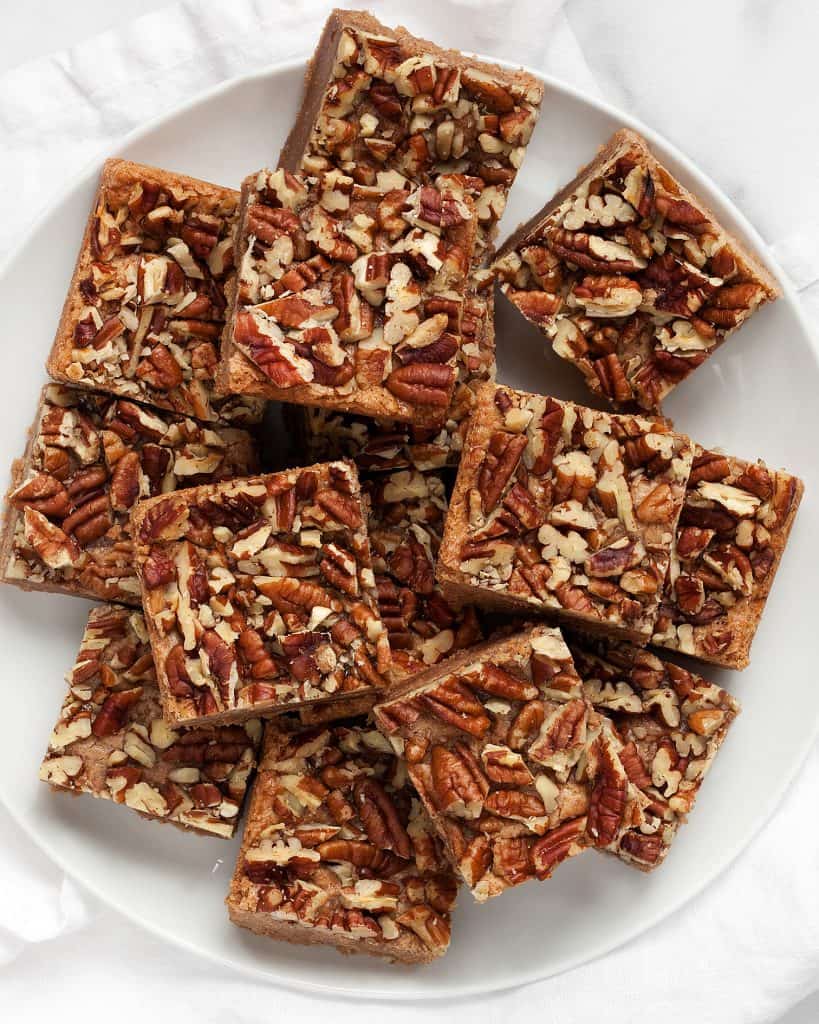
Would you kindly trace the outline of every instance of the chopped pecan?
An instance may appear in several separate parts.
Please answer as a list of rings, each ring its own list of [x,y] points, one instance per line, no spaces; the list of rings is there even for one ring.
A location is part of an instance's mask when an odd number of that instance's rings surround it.
[[[540,880],[548,879],[559,864],[581,848],[587,823],[586,818],[580,817],[565,822],[535,842],[532,846],[530,852],[531,863],[536,877]]]
[[[628,779],[609,740],[600,743],[600,765],[598,775],[591,794],[588,815],[587,829],[595,846],[604,847],[611,845],[616,839],[622,827],[626,811],[626,803]]]
[[[368,779],[356,783],[355,796],[358,812],[370,841],[380,848],[394,851],[398,856],[409,860],[412,856],[412,845],[409,837],[390,798],[383,788],[376,780]]]
[[[431,752],[431,772],[434,800],[440,810],[450,815],[467,818],[478,818],[483,808],[485,799],[489,791],[489,786],[479,766],[464,745],[459,744],[452,750],[440,745],[433,746]]]

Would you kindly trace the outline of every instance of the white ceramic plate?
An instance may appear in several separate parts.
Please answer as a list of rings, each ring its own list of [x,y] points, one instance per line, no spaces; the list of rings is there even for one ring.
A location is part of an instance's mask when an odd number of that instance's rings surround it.
[[[630,869],[612,858],[588,854],[561,867],[552,881],[511,891],[487,907],[479,907],[464,893],[455,915],[451,952],[431,967],[413,969],[260,939],[230,925],[222,905],[239,842],[226,843],[158,827],[106,802],[55,796],[37,780],[37,768],[64,694],[63,675],[73,662],[87,610],[84,602],[2,588],[0,604],[4,738],[0,748],[0,795],[15,818],[55,861],[107,903],[157,934],[206,957],[279,983],[348,995],[417,999],[485,992],[540,979],[601,955],[678,910],[735,858],[780,802],[815,733],[819,703],[811,638],[819,613],[810,531],[816,520],[819,364],[794,294],[786,285],[786,297],[761,313],[675,393],[667,408],[679,426],[701,441],[749,458],[759,457],[803,475],[808,491],[754,649],[753,666],[741,674],[711,674],[740,698],[745,708],[707,780],[693,815],[661,870],[650,876]],[[99,169],[95,165],[43,216],[0,278],[0,298],[9,364],[0,378],[0,466],[9,465],[21,452]],[[275,161],[301,93],[304,65],[301,60],[228,84],[132,135],[117,154],[236,187],[248,172]],[[630,118],[548,79],[543,110],[504,222],[506,232],[538,208],[615,129],[626,124],[646,133],[660,157],[704,198],[727,225],[758,245],[757,235],[723,194],[667,143]],[[507,383],[582,401],[588,398],[575,371],[544,350],[543,340],[502,300],[498,301],[499,378]]]

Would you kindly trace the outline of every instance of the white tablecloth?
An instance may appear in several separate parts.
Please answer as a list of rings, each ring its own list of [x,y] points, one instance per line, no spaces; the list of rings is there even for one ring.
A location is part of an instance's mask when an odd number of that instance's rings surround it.
[[[819,324],[819,145],[814,108],[819,88],[819,65],[814,50],[819,31],[819,8],[807,2],[689,0],[685,5],[546,0],[415,0],[410,6],[388,1],[370,5],[386,23],[402,22],[435,40],[533,65],[630,110],[679,145],[734,198],[773,247]],[[819,825],[816,817],[819,752],[814,748],[778,813],[728,872],[682,911],[620,950],[556,979],[475,1001],[427,1006],[420,1013],[456,1024],[534,1016],[544,1022],[661,1020],[665,1024],[693,1021],[745,1024],[775,1020],[819,987]],[[117,2],[63,5],[53,0],[55,21],[71,16],[70,38],[78,39],[77,23],[86,17],[88,39],[52,56],[36,58],[0,76],[0,151],[4,154],[0,194],[0,259],[6,256],[36,214],[87,162],[115,151],[123,134],[219,81],[310,50],[330,4],[313,0],[190,0],[130,20],[136,5]],[[0,1013],[4,1020],[112,1021],[118,1024],[150,1020],[242,1022],[267,1018],[348,1021],[376,1018],[384,1008],[310,997],[248,980],[164,945],[95,902],[42,855],[0,810]],[[36,33],[49,5],[33,0],[13,10]],[[412,1020],[418,1009],[400,1004],[389,1011],[394,1021]],[[817,1020],[819,1008],[813,1001],[789,1020]],[[95,13],[117,28],[94,36]],[[43,31],[59,39],[52,22]]]

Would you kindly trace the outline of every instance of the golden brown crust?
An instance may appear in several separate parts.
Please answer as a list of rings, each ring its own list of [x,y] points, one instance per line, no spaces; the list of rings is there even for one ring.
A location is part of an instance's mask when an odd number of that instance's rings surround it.
[[[28,432],[25,454],[13,463],[0,534],[0,581],[28,590],[112,601],[139,606],[140,600],[133,576],[124,497],[114,501],[115,481],[122,457],[137,458],[136,491],[148,480],[149,456],[159,445],[172,468],[177,457],[186,458],[188,475],[166,468],[163,479],[165,488],[254,471],[258,468],[258,457],[252,436],[241,429],[214,425],[206,428],[190,418],[150,408],[103,393],[52,383],[41,389],[36,415]],[[22,520],[29,508],[43,515],[63,544],[73,547],[74,555],[62,565],[55,565],[26,540]],[[106,526],[92,535],[82,537],[83,520],[75,520],[89,491],[81,477],[90,473],[99,474],[90,497],[103,503]],[[58,495],[64,496],[68,508],[47,507],[36,497],[11,499],[26,478],[46,480]],[[62,452],[67,464],[54,477],[47,466],[48,436],[62,410]],[[74,517],[79,537],[62,534],[63,522]],[[94,454],[79,450],[83,430],[87,431]],[[192,477],[192,460],[201,457],[204,473]],[[112,446],[110,457],[106,452],[106,435]],[[73,484],[79,480],[74,498]],[[217,461],[203,465],[215,456]]]
[[[395,35],[411,56],[430,54],[459,69],[474,69],[485,73],[507,85],[515,85],[523,89],[531,89],[542,95],[543,83],[539,78],[521,68],[511,69],[489,61],[482,60],[453,48],[444,48],[426,39],[412,35],[405,27],[399,25],[395,30]],[[376,26],[383,31],[383,27],[375,22]]]
[[[520,313],[546,336],[557,355],[576,366],[591,392],[606,399],[617,409],[659,411],[664,399],[705,361],[762,306],[780,295],[778,284],[751,247],[722,226],[713,213],[654,157],[645,141],[633,131],[619,130],[579,174],[503,244],[492,267],[501,291]]]
[[[321,105],[326,84],[330,77],[335,60],[338,38],[346,22],[359,25],[365,30],[369,28],[368,22],[378,24],[373,17],[365,12],[347,11],[335,9],[329,15],[314,53],[305,70],[302,101],[294,123],[279,155],[278,165],[294,173],[300,171],[303,156]]]
[[[299,709],[299,719],[302,725],[313,726],[329,723],[366,714],[371,710],[378,698],[376,694],[368,696],[358,696],[348,697],[332,703],[326,703],[304,706]]]
[[[693,451],[691,440],[654,421],[587,410],[583,407],[486,383],[479,389],[476,409],[472,416],[450,506],[436,571],[447,598],[458,604],[469,603],[495,611],[535,615],[557,623],[567,623],[606,636],[647,643],[659,603],[658,582],[664,578]],[[561,524],[563,509],[572,517],[587,507],[602,530],[589,548],[577,532]],[[622,544],[634,544],[636,577],[621,576],[607,561]],[[641,468],[633,444],[666,446],[668,453],[650,473]],[[566,466],[587,466],[580,472],[592,474],[587,487],[579,489],[570,478],[565,494],[553,499],[559,474],[579,472]],[[610,437],[613,448],[593,466],[585,437]],[[613,476],[624,485],[604,515],[600,487],[611,488]],[[544,441],[544,416],[559,417],[553,442]],[[493,449],[500,440],[506,453],[515,450],[514,463],[501,472],[504,456]],[[571,561],[564,552],[577,542],[580,550]],[[662,494],[664,507],[648,510],[654,499]],[[576,441],[574,425],[582,422],[587,426]],[[585,575],[592,560],[607,562],[591,569],[592,579]],[[608,531],[619,521],[619,541]],[[624,591],[612,581],[619,577],[628,588]],[[544,554],[549,544],[559,544],[551,555]],[[509,557],[493,562],[505,547]],[[598,497],[587,503],[593,487]],[[545,463],[539,454],[549,448]],[[552,511],[561,513],[552,525]],[[590,530],[590,521],[578,529]],[[551,539],[540,536],[545,529]]]
[[[352,192],[329,174],[324,181],[287,175],[280,170],[250,175],[243,181],[236,238],[237,274],[228,290],[229,307],[216,383],[220,393],[254,394],[275,401],[311,406],[434,427],[440,423],[454,389],[464,307],[465,278],[476,235],[476,212],[470,196],[457,189],[427,188],[437,198],[452,203],[458,217],[431,231],[414,227],[413,215],[405,210],[399,218],[400,231],[389,233],[377,226],[381,204],[391,192],[363,189]],[[390,325],[390,289],[375,296],[350,273],[372,248],[389,252],[394,276],[397,263],[407,274],[407,287],[418,294],[416,319],[422,325],[433,315],[431,303],[445,300],[453,310],[444,330],[452,351],[438,356],[429,341],[422,361],[415,352],[413,361],[443,373],[445,381],[424,389],[439,396],[438,402],[414,397],[391,379],[404,371],[405,353],[398,342],[411,335],[410,318],[392,343],[398,355],[389,354],[385,370],[383,358],[374,377],[365,347],[373,342],[384,351],[378,337],[381,327]],[[302,333],[295,327],[316,327],[312,312],[300,312],[301,320],[292,320],[293,312],[267,310],[272,298],[299,306],[308,289],[287,282],[286,267],[295,273],[302,262],[307,266],[317,259],[322,264],[310,286],[322,297],[324,304],[337,303],[336,282],[340,273],[351,289],[350,303],[363,303],[370,314],[355,331],[344,330],[334,318],[329,338],[340,351],[338,363],[324,363],[320,345],[305,353]],[[292,220],[276,230],[298,248],[307,247],[274,275],[266,263],[271,241],[259,237],[255,215],[280,213],[279,204],[289,209]],[[433,244],[438,236],[441,261],[425,275],[408,259],[403,244],[414,232]],[[315,214],[329,220],[358,256],[356,264],[348,253],[336,257],[314,234]],[[271,319],[282,335],[262,346]],[[338,385],[318,375],[331,373],[346,369]],[[359,217],[365,217],[372,228],[353,230]],[[424,189],[407,196],[407,211],[415,198],[420,203]],[[287,349],[293,345],[302,353],[287,355]],[[299,201],[291,201],[292,190],[299,190]],[[363,232],[368,242],[358,240]]]
[[[501,894],[512,886],[549,878],[560,862],[597,843],[587,817],[594,780],[588,770],[602,723],[583,696],[581,680],[574,668],[571,655],[559,630],[540,623],[514,635],[480,645],[413,679],[377,705],[373,715],[382,732],[402,744],[410,776],[453,863],[479,903]]]
[[[238,722],[261,715],[268,717],[314,705],[342,703],[384,689],[390,665],[388,640],[379,618],[365,519],[356,472],[352,463],[338,461],[189,489],[182,496],[162,495],[140,502],[130,514],[136,567],[166,720],[184,725]],[[188,674],[210,635],[216,638],[228,675],[209,668],[195,686]],[[207,577],[192,584],[191,564],[203,569],[202,545],[227,582]],[[198,620],[193,646],[183,646],[183,614]],[[260,545],[239,555],[232,550],[254,527]],[[293,498],[288,524],[279,525],[279,512],[281,499]],[[253,558],[280,557],[285,560],[273,569],[275,580],[267,576],[270,567]],[[233,585],[241,586],[241,610],[230,603]],[[183,661],[174,663],[177,677],[172,686],[167,667],[172,656]],[[158,564],[170,571],[160,580],[153,578],[151,568]],[[258,588],[273,582],[275,602]],[[282,652],[280,637],[291,638],[292,653]],[[309,581],[300,570],[309,562],[315,569]],[[313,650],[323,651],[321,672],[313,658]],[[205,590],[190,603],[194,585]],[[213,534],[218,526],[226,534],[217,542]],[[179,601],[167,601],[168,586]],[[294,661],[302,668],[290,672]],[[338,558],[344,567],[339,577]]]
[[[90,241],[97,209],[110,165],[120,163],[115,160],[108,160],[104,164],[98,188],[87,219],[74,269],[64,303],[54,340],[45,365],[46,372],[54,379],[68,384],[72,383],[66,372],[67,367],[71,361],[71,352],[73,348],[73,335],[77,309],[80,302],[79,291],[80,281],[87,275],[91,262],[91,248]]]
[[[216,184],[148,165],[144,165],[120,158],[108,158],[103,165],[96,194],[88,216],[73,274],[63,307],[54,342],[46,363],[46,370],[54,379],[71,384],[77,384],[64,372],[71,361],[71,352],[73,348],[73,331],[77,315],[84,303],[79,291],[79,283],[87,275],[92,259],[90,241],[97,209],[104,191],[109,191],[115,195],[119,193],[124,201],[135,180],[143,179],[157,184],[162,188],[181,187],[203,198],[218,200],[233,192],[238,199],[238,193]]]
[[[355,718],[320,729],[303,729],[284,719],[267,725],[257,779],[250,801],[242,843],[226,902],[231,921],[260,935],[297,944],[332,946],[342,953],[363,953],[405,963],[429,963],[446,952],[450,931],[450,914],[457,888],[440,846],[395,754],[371,722]],[[344,850],[330,848],[351,840],[360,857],[369,854],[369,867]],[[367,890],[383,886],[389,898],[381,905],[367,898]],[[427,885],[438,888],[435,910],[426,903]],[[364,812],[378,800],[376,816]],[[324,785],[320,778],[333,778],[333,790]],[[298,795],[311,794],[303,803]]]
[[[150,820],[173,823],[184,829],[231,839],[239,819],[262,735],[262,724],[257,720],[242,727],[200,729],[184,735],[171,729],[163,719],[143,616],[135,610],[109,604],[92,607],[75,663],[67,676],[68,687],[39,772],[39,779],[55,790],[77,796],[83,794],[121,804]]]
[[[34,418],[26,433],[26,445],[23,455],[13,461],[10,473],[10,482],[5,494],[0,535],[0,581],[9,582],[6,570],[13,546],[14,533],[19,514],[10,502],[10,496],[22,481],[26,468],[30,464],[32,449],[35,441],[40,412],[47,386],[47,384],[40,389]],[[53,593],[51,586],[31,584],[22,581],[18,584],[23,590],[32,591],[39,590]]]
[[[408,964],[424,964],[433,962],[436,958],[403,937],[391,942],[366,939],[351,938],[341,933],[333,933],[332,942],[323,934],[308,926],[295,922],[277,920],[267,915],[259,914],[241,906],[242,897],[241,884],[234,878],[226,901],[229,919],[235,924],[261,936],[297,945],[310,946],[326,946],[330,944],[340,953],[346,955],[364,953],[386,959],[390,962]]]
[[[205,421],[251,424],[260,422],[264,404],[257,399],[244,403],[235,398],[212,405],[219,333],[224,311],[223,293],[232,262],[232,232],[239,192],[209,182],[121,159],[110,159],[104,164],[46,367],[53,379],[81,387],[101,390]],[[143,294],[143,272],[148,273],[146,260],[158,260],[151,278],[152,295]],[[95,333],[105,331],[107,339],[95,353]],[[161,211],[170,204],[172,208],[165,221]],[[128,357],[126,371],[117,360]]]

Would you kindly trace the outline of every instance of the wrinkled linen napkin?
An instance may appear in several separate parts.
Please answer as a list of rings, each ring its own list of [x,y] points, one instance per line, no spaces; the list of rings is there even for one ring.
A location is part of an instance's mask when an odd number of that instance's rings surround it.
[[[436,41],[529,64],[633,112],[673,140],[723,185],[761,231],[797,288],[814,323],[819,323],[819,231],[814,220],[819,140],[810,129],[817,76],[811,42],[819,25],[817,10],[807,4],[764,2],[688,0],[685,17],[633,0],[607,6],[588,0],[416,0],[410,7],[387,0],[368,4],[387,24],[401,22]],[[427,1004],[420,1013],[453,1024],[526,1018],[571,1024],[601,1017],[613,1024],[650,1016],[667,1024],[695,1020],[742,1024],[774,1020],[819,986],[819,826],[815,814],[819,752],[815,746],[780,809],[731,869],[682,910],[619,950],[557,978],[475,1000]],[[4,159],[0,197],[0,258],[7,257],[41,207],[88,163],[114,152],[125,133],[223,80],[311,51],[330,4],[313,0],[187,1],[149,14],[57,54],[30,62],[0,77],[0,137]],[[279,1019],[362,1021],[383,1013],[375,1004],[314,997],[253,981],[165,945],[101,906],[48,861],[0,808],[0,987],[7,1019],[58,1014],[63,1021],[103,1019],[102,1008],[116,1006],[116,1024],[147,1020],[256,1021],[262,1006]],[[395,1022],[415,1020],[419,1008],[395,1003],[388,1012]],[[139,998],[121,999],[139,979]]]

